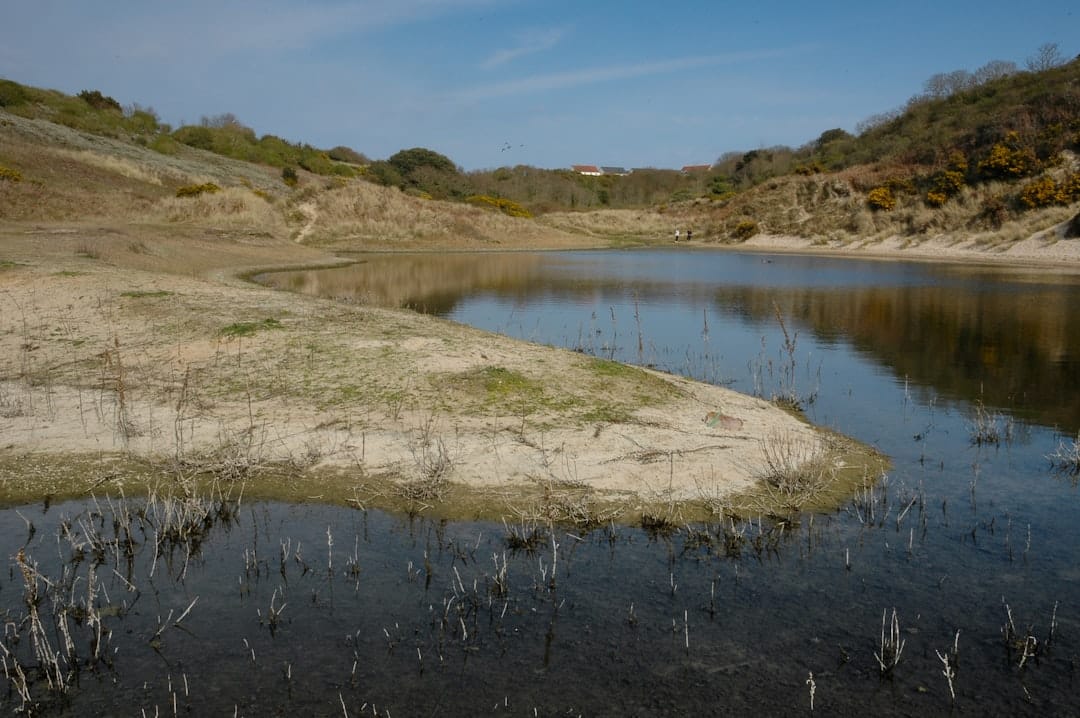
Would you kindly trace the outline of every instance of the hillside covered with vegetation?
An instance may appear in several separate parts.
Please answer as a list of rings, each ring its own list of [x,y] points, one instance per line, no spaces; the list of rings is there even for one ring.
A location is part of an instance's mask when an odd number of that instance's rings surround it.
[[[0,111],[12,118],[60,126],[110,142],[112,155],[129,155],[137,148],[168,159],[175,172],[154,178],[157,187],[131,188],[129,199],[136,205],[154,203],[154,195],[185,191],[195,196],[240,183],[269,201],[282,198],[283,222],[297,224],[306,219],[297,192],[335,191],[356,184],[392,189],[415,201],[444,200],[515,219],[546,217],[548,224],[574,231],[573,213],[613,209],[650,213],[637,232],[625,216],[615,220],[614,235],[652,237],[665,225],[694,227],[700,241],[738,242],[758,233],[785,234],[825,241],[847,241],[856,237],[918,237],[964,232],[1007,240],[1070,220],[1080,197],[1080,58],[1064,63],[1054,46],[1046,46],[1023,72],[1014,64],[995,60],[972,72],[962,70],[936,75],[903,107],[868,118],[852,133],[834,127],[800,148],[782,146],[727,153],[708,169],[694,172],[646,168],[624,175],[583,176],[570,170],[517,166],[467,172],[439,152],[417,146],[376,161],[347,146],[320,149],[271,135],[259,135],[229,112],[176,128],[163,123],[151,107],[125,105],[95,89],[73,96],[0,79]],[[14,147],[0,148],[0,178],[8,187],[38,173],[37,184],[0,202],[0,216],[17,218],[49,194],[45,189],[63,172]],[[252,169],[225,173],[220,184],[203,172],[176,169],[199,152],[252,165]],[[336,237],[371,234],[369,207],[359,219],[332,203],[340,224],[313,228]],[[471,223],[452,220],[440,230],[477,235]],[[1075,220],[1068,234],[1080,232]]]

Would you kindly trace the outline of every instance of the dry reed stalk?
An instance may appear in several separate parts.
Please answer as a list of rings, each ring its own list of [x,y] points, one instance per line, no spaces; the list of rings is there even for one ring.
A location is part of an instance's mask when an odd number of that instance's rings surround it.
[[[890,675],[898,663],[906,642],[900,636],[900,623],[894,607],[890,622],[886,622],[887,611],[883,609],[880,640],[880,652],[873,653],[879,665],[881,675]],[[885,632],[888,625],[888,633]]]

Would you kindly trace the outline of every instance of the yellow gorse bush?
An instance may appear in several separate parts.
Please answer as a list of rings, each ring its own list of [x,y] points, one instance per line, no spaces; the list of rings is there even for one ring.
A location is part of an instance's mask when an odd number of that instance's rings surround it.
[[[885,186],[879,186],[870,190],[867,195],[867,203],[872,209],[877,210],[890,211],[894,209],[896,205],[896,200],[891,190]]]
[[[1022,145],[1018,134],[1014,131],[1006,134],[1004,140],[994,145],[987,157],[978,164],[978,170],[982,175],[992,178],[1017,178],[1032,174],[1038,167],[1038,161],[1033,151]]]
[[[14,182],[21,182],[23,178],[21,174],[18,170],[13,169],[2,166],[0,166],[0,180]]]
[[[743,220],[737,223],[732,233],[733,236],[738,239],[746,239],[758,233],[759,229],[757,222],[750,220]]]
[[[1051,206],[1057,204],[1064,206],[1080,199],[1080,173],[1074,173],[1063,180],[1060,184],[1051,177],[1043,177],[1028,183],[1020,190],[1019,199],[1024,206],[1031,209]]]
[[[532,218],[533,216],[530,211],[518,203],[508,199],[491,197],[487,195],[473,195],[468,197],[466,201],[477,206],[488,207],[499,210],[510,216],[524,218]]]
[[[946,203],[949,197],[943,192],[932,190],[926,194],[926,203],[933,207],[941,207]]]

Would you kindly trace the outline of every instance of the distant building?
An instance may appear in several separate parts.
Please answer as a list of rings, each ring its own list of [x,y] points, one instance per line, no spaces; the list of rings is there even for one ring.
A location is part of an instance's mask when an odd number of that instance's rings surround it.
[[[622,167],[602,166],[600,169],[603,175],[609,175],[624,176],[630,173],[626,169]]]
[[[592,165],[573,165],[572,170],[579,174],[591,176],[599,176],[603,174],[599,167]]]
[[[704,165],[689,165],[681,167],[681,172],[687,174],[701,172],[706,172],[711,169],[711,165],[706,164]]]

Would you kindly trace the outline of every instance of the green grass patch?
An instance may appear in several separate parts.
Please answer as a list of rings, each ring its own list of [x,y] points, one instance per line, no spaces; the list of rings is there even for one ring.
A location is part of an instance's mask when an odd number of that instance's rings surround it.
[[[540,395],[543,390],[542,385],[518,372],[499,367],[487,367],[477,373],[489,397],[494,398],[523,394]]]
[[[599,388],[614,393],[611,395],[631,400],[641,405],[654,405],[680,394],[679,388],[668,380],[650,373],[638,367],[613,361],[597,358],[591,360],[588,367],[598,379]]]
[[[121,292],[120,296],[130,298],[157,298],[171,296],[175,293],[165,290],[131,290],[129,291]]]
[[[87,272],[74,270],[64,270],[53,273],[52,276],[61,277],[71,277],[82,276],[87,274]]]
[[[630,411],[625,406],[608,403],[602,403],[595,406],[581,415],[581,420],[586,423],[628,423],[632,421],[633,417]]]
[[[517,371],[501,367],[484,367],[449,376],[444,384],[452,387],[455,399],[482,411],[487,411],[494,408],[501,412],[517,414],[531,414],[540,409],[564,409],[569,401],[567,397],[546,392],[542,383]]]
[[[607,377],[623,377],[646,378],[649,376],[639,368],[633,366],[614,361],[597,358],[592,360],[590,365],[594,373],[600,376]]]
[[[231,324],[221,329],[219,333],[222,337],[235,338],[244,337],[253,335],[259,331],[264,330],[282,329],[285,327],[276,319],[270,318],[255,322],[239,322]]]

